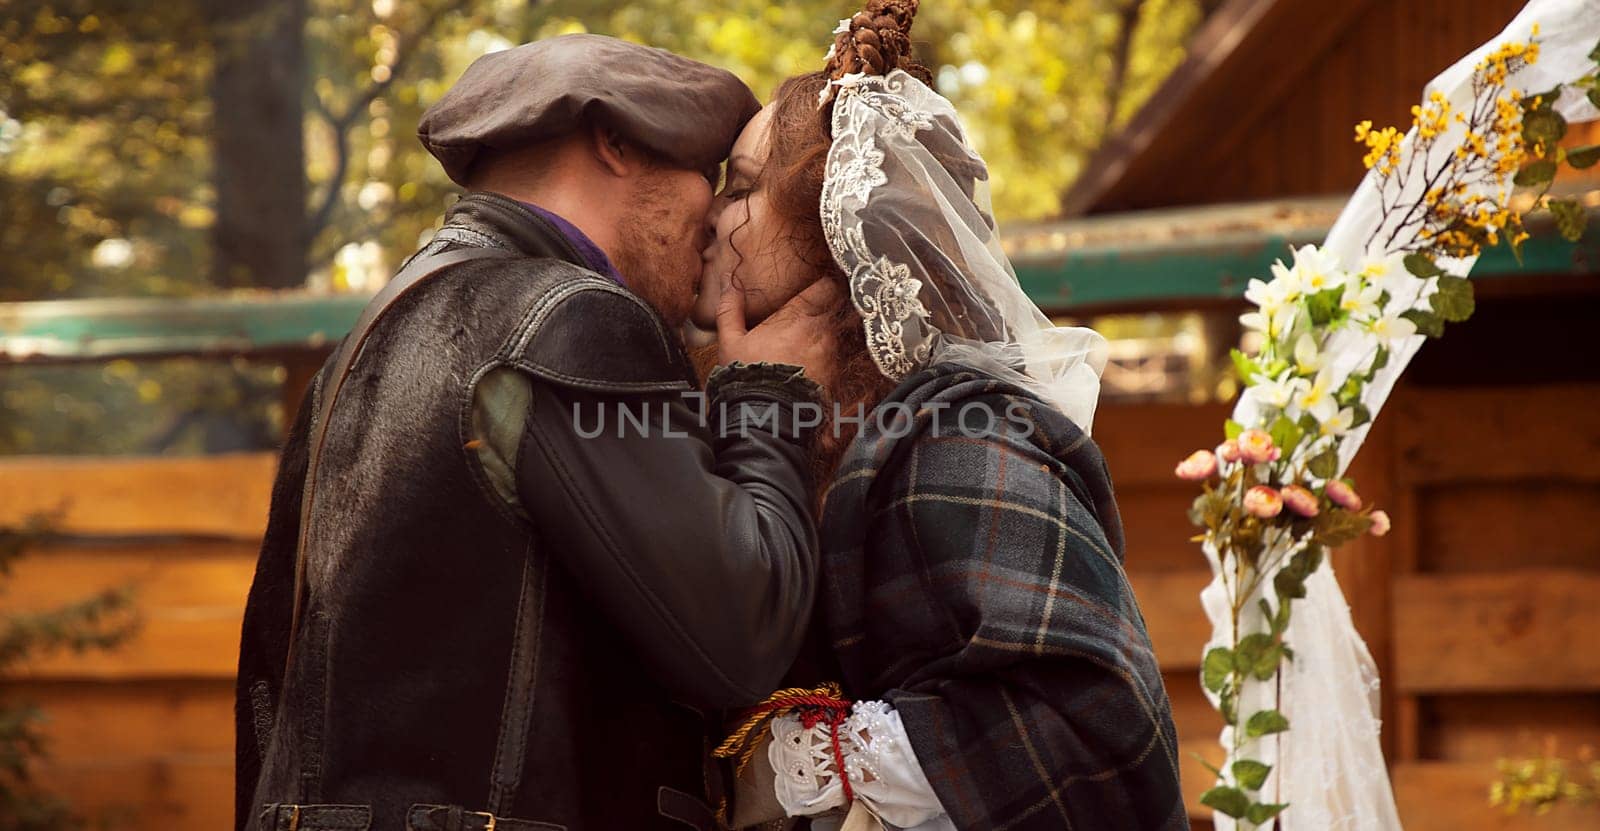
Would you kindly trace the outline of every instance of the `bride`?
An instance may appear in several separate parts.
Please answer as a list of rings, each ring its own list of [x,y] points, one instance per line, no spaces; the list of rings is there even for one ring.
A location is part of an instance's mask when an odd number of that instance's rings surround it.
[[[836,680],[854,708],[824,689],[781,693],[759,712],[775,716],[746,733],[771,737],[762,764],[740,765],[789,816],[816,818],[813,828],[834,827],[851,807],[894,829],[1187,829],[1170,707],[1144,623],[1123,568],[1123,534],[1106,465],[1090,435],[1105,342],[1091,330],[1054,327],[1024,295],[999,245],[987,196],[987,171],[950,104],[931,89],[929,74],[913,58],[908,36],[917,0],[873,0],[840,26],[824,70],[790,78],[738,139],[713,214],[717,239],[708,250],[697,323],[719,328],[725,363],[747,317],[762,317],[816,281],[838,282],[853,300],[836,314],[831,423],[815,452],[823,548],[822,595],[811,625],[810,647],[790,676],[805,687]],[[735,804],[734,817],[750,816],[749,805]]]

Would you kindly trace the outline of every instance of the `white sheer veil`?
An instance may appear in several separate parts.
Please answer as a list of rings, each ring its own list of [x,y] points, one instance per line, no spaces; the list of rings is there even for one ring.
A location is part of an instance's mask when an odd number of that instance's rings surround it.
[[[852,74],[833,81],[823,93],[835,92],[832,134],[820,204],[821,227],[836,262],[848,276],[852,300],[863,321],[869,352],[883,375],[895,381],[932,364],[956,361],[979,367],[1041,395],[1087,432],[1091,427],[1107,352],[1105,339],[1089,328],[1055,326],[1025,294],[1000,244],[990,205],[987,166],[970,144],[952,104],[906,71],[896,69],[885,75]]]

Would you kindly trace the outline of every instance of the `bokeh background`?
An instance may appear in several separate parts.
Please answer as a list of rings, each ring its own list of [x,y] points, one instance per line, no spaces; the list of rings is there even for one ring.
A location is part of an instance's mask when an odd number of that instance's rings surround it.
[[[426,240],[457,192],[413,137],[418,115],[479,55],[547,35],[586,30],[638,40],[731,68],[764,98],[784,76],[818,67],[836,21],[856,8],[822,0],[162,0],[0,0],[0,831],[69,827],[206,830],[232,821],[232,681],[239,625],[284,424],[309,377],[399,261]],[[1193,490],[1171,478],[1172,465],[1195,447],[1212,445],[1235,386],[1225,355],[1243,342],[1237,321],[1244,284],[1295,244],[1320,240],[1363,171],[1350,126],[1361,119],[1404,126],[1426,80],[1502,28],[1522,5],[1514,0],[927,0],[916,22],[916,45],[991,166],[997,215],[1023,286],[1053,317],[1098,326],[1113,342],[1096,434],[1110,461],[1129,534],[1128,567],[1164,667],[1185,752],[1214,760],[1217,723],[1195,679],[1207,630],[1195,596],[1208,577],[1184,515]],[[1548,814],[1506,813],[1487,804],[1499,760],[1554,756],[1581,782],[1584,749],[1600,742],[1600,371],[1591,333],[1600,311],[1600,245],[1565,242],[1537,220],[1522,260],[1494,251],[1479,264],[1479,314],[1422,353],[1356,463],[1363,492],[1389,507],[1397,532],[1349,546],[1334,562],[1384,675],[1385,744],[1407,828],[1600,828],[1600,808],[1561,804]],[[1204,766],[1185,758],[1185,785],[1197,827],[1209,827]],[[1596,212],[1600,177],[1578,175],[1556,185]],[[1600,142],[1592,126],[1567,136],[1572,146]]]

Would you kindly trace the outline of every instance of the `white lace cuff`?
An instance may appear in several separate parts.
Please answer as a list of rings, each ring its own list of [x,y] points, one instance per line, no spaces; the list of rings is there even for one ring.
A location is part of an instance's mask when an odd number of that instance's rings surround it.
[[[883,701],[855,702],[852,714],[839,729],[840,749],[853,794],[888,825],[903,828],[915,827],[945,813],[919,765],[897,712]],[[790,816],[813,815],[847,807],[828,727],[824,722],[806,729],[798,715],[792,713],[772,721],[769,759],[776,773],[775,790],[780,804]]]

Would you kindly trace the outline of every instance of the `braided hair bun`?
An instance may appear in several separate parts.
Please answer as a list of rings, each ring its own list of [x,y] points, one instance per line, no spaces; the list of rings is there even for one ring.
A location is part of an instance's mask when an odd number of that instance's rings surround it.
[[[848,20],[844,31],[838,32],[824,74],[832,81],[853,73],[882,76],[896,69],[903,70],[924,83],[931,84],[932,74],[914,58],[910,32],[920,0],[868,0],[866,7]]]

